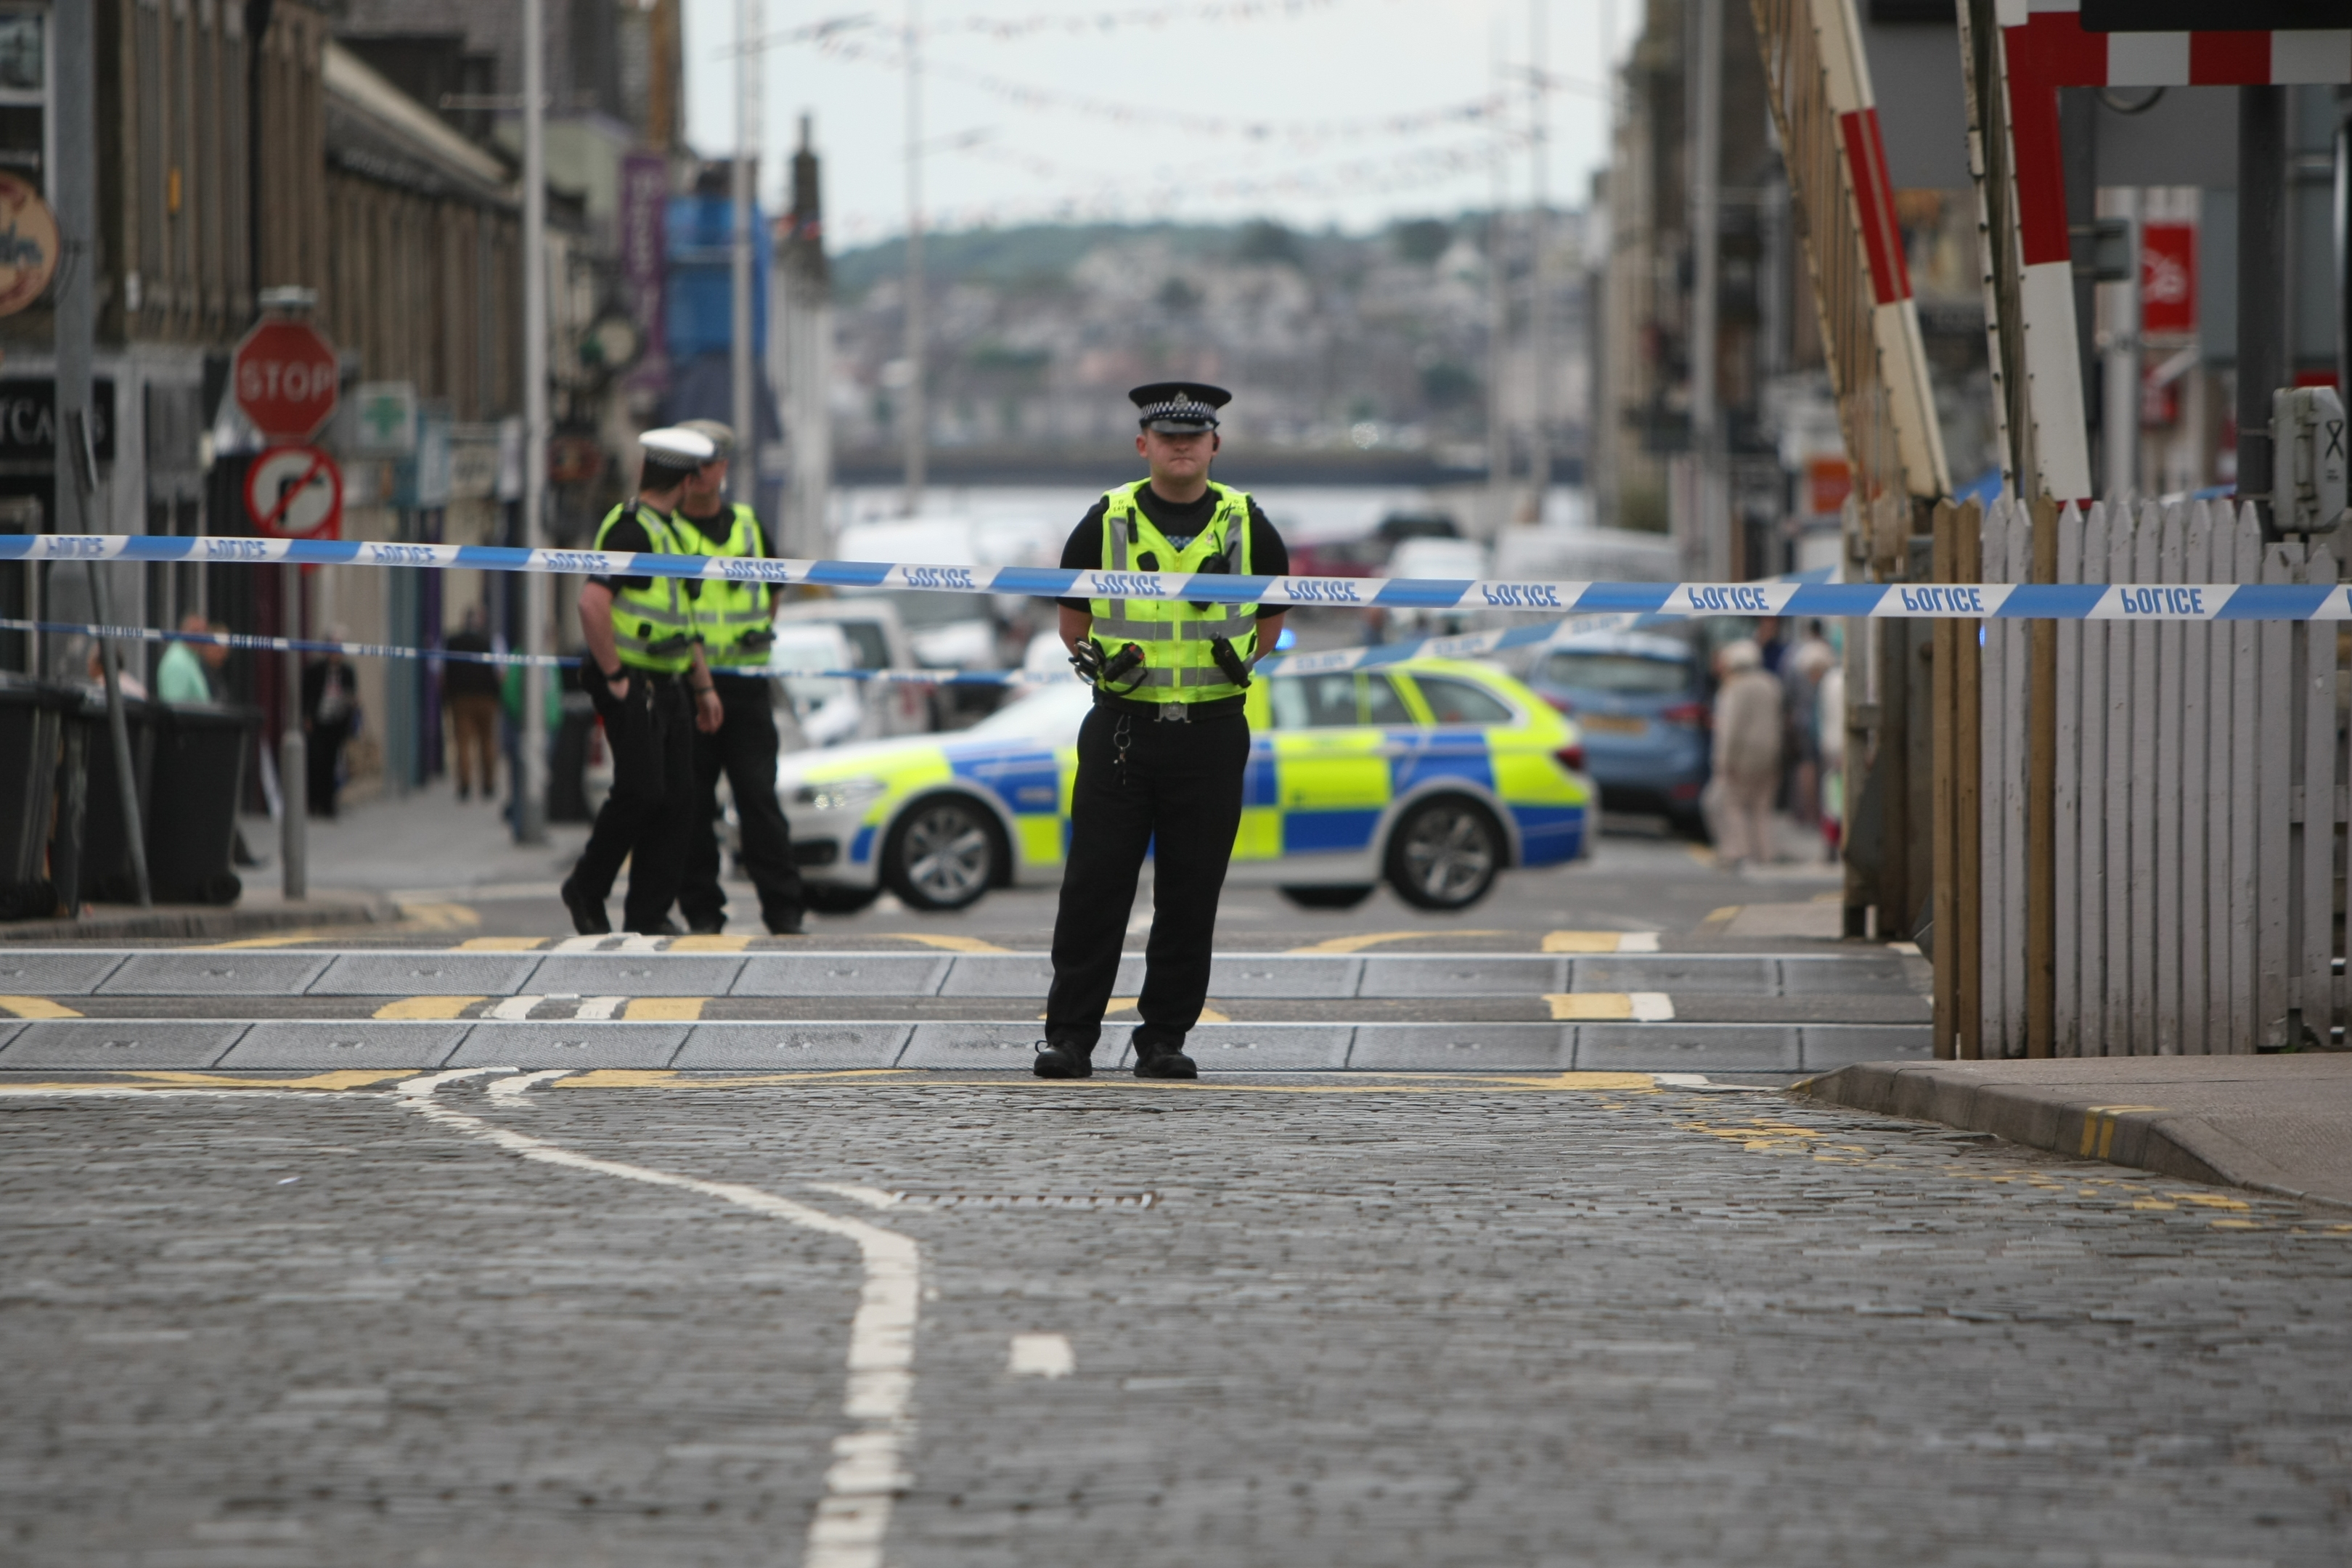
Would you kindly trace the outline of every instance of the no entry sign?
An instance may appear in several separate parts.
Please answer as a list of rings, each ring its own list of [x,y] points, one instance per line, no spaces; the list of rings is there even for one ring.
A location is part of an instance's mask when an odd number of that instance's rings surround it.
[[[245,498],[253,524],[263,533],[283,537],[314,538],[334,535],[339,530],[343,490],[340,469],[329,455],[308,446],[273,447],[257,458],[247,471]]]
[[[293,321],[269,320],[257,324],[238,345],[233,363],[232,387],[238,407],[263,435],[277,441],[305,442],[325,425],[336,407],[340,370],[331,343],[309,324]]]

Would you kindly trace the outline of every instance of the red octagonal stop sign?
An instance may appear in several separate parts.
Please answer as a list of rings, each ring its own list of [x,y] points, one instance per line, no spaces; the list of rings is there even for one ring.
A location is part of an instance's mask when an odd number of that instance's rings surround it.
[[[339,367],[331,344],[311,326],[299,321],[274,320],[262,321],[249,331],[237,348],[233,363],[232,388],[238,407],[263,435],[276,441],[303,442],[325,425],[338,403]]]

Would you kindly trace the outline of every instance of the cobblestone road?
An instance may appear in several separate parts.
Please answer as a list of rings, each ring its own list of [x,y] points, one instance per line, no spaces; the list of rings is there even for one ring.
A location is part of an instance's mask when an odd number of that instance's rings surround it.
[[[1052,1086],[929,1077],[645,1087],[443,1085],[440,1103],[586,1158],[754,1188],[912,1238],[922,1267],[909,1434],[885,1554],[891,1565],[1927,1563],[2074,1565],[2341,1564],[2352,1551],[2352,1218],[1753,1095],[1420,1079]],[[852,1317],[868,1280],[856,1246],[719,1197],[520,1158],[377,1085],[338,1091],[0,1098],[0,1560],[26,1568],[797,1563],[841,1434]]]

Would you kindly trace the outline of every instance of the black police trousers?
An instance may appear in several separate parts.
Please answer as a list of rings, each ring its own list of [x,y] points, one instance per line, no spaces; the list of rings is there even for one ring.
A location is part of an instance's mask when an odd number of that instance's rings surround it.
[[[1115,982],[1141,863],[1149,847],[1155,860],[1154,901],[1135,1046],[1177,1048],[1199,1016],[1208,988],[1217,905],[1240,820],[1250,739],[1247,719],[1238,711],[1206,721],[1173,723],[1099,705],[1087,714],[1080,729],[1068,849],[1052,951],[1055,972],[1046,1008],[1047,1043],[1092,1049]]]
[[[659,931],[677,893],[693,811],[693,710],[684,678],[655,676],[630,668],[628,694],[617,700],[595,671],[587,670],[584,680],[604,730],[614,765],[614,784],[572,875],[577,887],[588,899],[600,903],[608,896],[625,858],[632,868],[623,921],[625,931],[650,933]]]
[[[677,904],[689,927],[718,924],[725,918],[726,896],[720,886],[721,855],[718,838],[717,783],[723,773],[730,784],[740,824],[741,862],[757,892],[764,922],[772,931],[794,926],[803,913],[803,894],[793,857],[789,827],[775,792],[779,743],[769,682],[763,678],[713,676],[726,717],[718,732],[694,734],[695,813]]]

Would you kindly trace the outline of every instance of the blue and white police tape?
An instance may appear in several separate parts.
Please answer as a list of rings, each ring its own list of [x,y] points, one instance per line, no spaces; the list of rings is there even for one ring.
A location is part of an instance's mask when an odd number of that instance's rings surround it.
[[[234,649],[271,652],[337,653],[349,657],[471,663],[499,667],[536,665],[568,669],[582,663],[580,657],[457,650],[238,634],[191,633],[146,627],[0,617],[0,631],[26,631],[145,642],[218,646]],[[761,672],[773,675],[859,680],[877,683],[934,686],[945,684],[1022,684],[1061,679],[1058,675],[1013,671],[852,669],[806,669],[779,667]]]
[[[1655,615],[1678,617],[1721,616],[2179,621],[2352,619],[2352,599],[2343,584],[1863,584],[1763,582],[1737,584],[1276,577],[742,558],[484,546],[228,537],[0,534],[0,560],[299,563],[689,578],[830,587],[1108,599],[1158,599],[1322,607]]]

